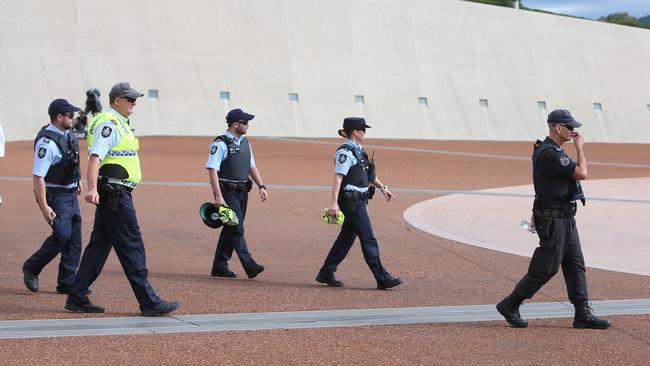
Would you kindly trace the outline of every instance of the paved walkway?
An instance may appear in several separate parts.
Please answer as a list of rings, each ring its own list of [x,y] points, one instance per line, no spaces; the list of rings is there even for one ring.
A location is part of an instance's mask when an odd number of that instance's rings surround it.
[[[650,276],[650,230],[648,226],[650,219],[650,177],[585,181],[583,185],[588,199],[585,207],[579,205],[576,219],[580,232],[582,247],[587,265],[591,267]],[[404,212],[405,220],[420,230],[452,240],[493,250],[530,257],[538,244],[538,237],[519,227],[520,220],[530,220],[532,202],[534,191],[532,186],[517,186],[448,195],[415,204]]]
[[[71,336],[92,336],[138,334],[184,333],[307,328],[320,328],[431,323],[447,323],[504,320],[495,310],[495,304],[483,305],[373,309],[254,313],[187,315],[155,318],[135,317],[123,317],[68,319],[0,321],[0,339],[33,338]],[[593,310],[599,315],[623,315],[650,314],[650,299],[597,301],[592,303]],[[522,316],[529,319],[556,318],[573,318],[573,308],[570,304],[557,302],[523,304],[521,310]]]

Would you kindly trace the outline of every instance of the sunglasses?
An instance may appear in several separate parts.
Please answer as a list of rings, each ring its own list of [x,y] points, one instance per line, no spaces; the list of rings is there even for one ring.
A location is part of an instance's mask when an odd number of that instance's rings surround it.
[[[561,125],[570,131],[574,131],[574,127],[564,124]]]
[[[120,97],[120,98],[125,100],[132,104],[136,102],[136,99],[127,97]]]
[[[63,113],[59,114],[65,117],[69,117],[67,118],[73,119],[74,117],[74,113],[70,112],[65,112],[67,113]]]
[[[365,133],[366,132],[366,128],[360,128],[355,130],[362,131]]]
[[[239,120],[241,121],[237,121],[237,123],[245,125],[248,125],[249,121]]]

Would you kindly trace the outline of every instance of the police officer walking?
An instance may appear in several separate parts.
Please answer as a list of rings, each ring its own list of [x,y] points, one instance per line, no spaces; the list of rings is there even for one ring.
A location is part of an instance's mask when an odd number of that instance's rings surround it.
[[[248,130],[250,121],[256,116],[244,112],[240,109],[233,109],[227,114],[226,119],[228,127],[224,135],[218,136],[211,145],[206,167],[213,192],[215,206],[226,205],[237,213],[239,224],[235,226],[224,225],[217,244],[211,272],[211,276],[231,278],[236,277],[236,273],[229,269],[228,264],[234,250],[239,258],[241,264],[249,279],[256,278],[265,268],[253,259],[248,249],[247,243],[244,237],[244,221],[246,213],[248,200],[248,193],[252,188],[251,178],[259,188],[259,194],[263,203],[269,195],[256,166],[251,146],[245,135]]]
[[[138,153],[139,144],[131,129],[128,118],[133,112],[137,98],[144,95],[134,89],[126,82],[120,82],[113,86],[109,94],[110,108],[106,111],[95,116],[90,123],[88,131],[89,160],[87,177],[88,183],[88,192],[85,197],[86,201],[96,205],[94,225],[89,244],[84,251],[79,269],[70,290],[65,309],[72,312],[103,313],[106,309],[92,303],[88,297],[88,287],[99,275],[113,247],[140,306],[141,314],[145,316],[155,316],[167,314],[179,308],[181,303],[173,301],[164,301],[157,296],[148,279],[145,250],[132,199],[132,192],[140,181],[141,175]]]
[[[79,145],[72,131],[74,112],[81,110],[64,99],[54,99],[49,107],[50,124],[40,130],[36,137],[33,170],[33,182],[36,199],[45,220],[52,228],[52,233],[43,243],[40,249],[23,264],[24,283],[27,288],[36,293],[39,289],[38,276],[44,267],[60,253],[61,254],[56,291],[60,294],[68,293],[80,260],[81,252],[81,216],[77,197],[81,192],[79,161]]]
[[[574,328],[606,329],[612,325],[610,321],[596,317],[589,306],[585,266],[575,219],[578,199],[584,204],[584,195],[579,181],[587,178],[587,162],[584,151],[584,137],[576,131],[582,124],[574,119],[569,110],[553,110],[548,116],[549,135],[543,142],[538,140],[532,156],[535,196],[532,219],[535,230],[540,238],[539,247],[535,249],[527,273],[514,288],[513,292],[497,305],[497,311],[514,327],[527,327],[528,322],[520,317],[519,308],[524,299],[529,299],[562,268],[569,299],[575,308]],[[577,161],[573,161],[562,148],[563,144],[572,140],[575,146],[577,155]]]
[[[374,192],[375,188],[379,188],[385,198],[389,201],[395,198],[392,192],[379,180],[374,171],[374,162],[370,162],[361,144],[365,140],[366,129],[371,127],[366,122],[364,118],[351,117],[344,119],[343,128],[338,131],[339,135],[347,139],[345,143],[338,148],[334,156],[335,165],[331,201],[328,214],[335,217],[340,209],[345,216],[340,232],[316,278],[317,282],[326,284],[333,287],[343,287],[343,282],[336,279],[334,274],[338,266],[346,256],[358,235],[365,261],[375,277],[377,284],[377,288],[383,290],[397,286],[403,283],[400,279],[389,274],[382,265],[379,256],[379,248],[373,232],[368,212],[368,201]]]

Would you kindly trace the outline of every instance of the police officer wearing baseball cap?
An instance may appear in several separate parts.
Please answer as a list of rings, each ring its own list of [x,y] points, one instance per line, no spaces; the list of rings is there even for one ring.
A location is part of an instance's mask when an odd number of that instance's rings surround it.
[[[45,220],[50,226],[52,233],[43,243],[40,249],[31,256],[23,265],[24,284],[30,291],[37,292],[39,288],[38,277],[44,267],[60,253],[61,254],[56,291],[61,294],[67,293],[72,282],[81,257],[81,215],[77,197],[81,192],[79,161],[79,146],[72,131],[74,113],[80,110],[64,99],[54,99],[48,109],[50,123],[39,131],[34,142],[33,184],[37,203]]]
[[[373,232],[368,210],[368,201],[372,196],[375,187],[380,189],[385,198],[389,201],[395,198],[393,194],[374,172],[374,161],[369,161],[368,157],[361,144],[365,139],[367,129],[371,128],[366,122],[364,118],[356,117],[344,118],[343,128],[338,130],[338,134],[347,139],[336,151],[334,155],[334,176],[330,206],[327,214],[335,217],[341,209],[345,217],[339,234],[327,256],[317,276],[315,281],[334,287],[343,287],[343,282],[337,279],[334,274],[339,264],[343,261],[357,237],[359,237],[363,254],[367,264],[376,280],[377,288],[383,290],[397,286],[403,283],[400,279],[389,274],[380,261],[378,244]]]
[[[250,143],[245,135],[248,131],[250,121],[256,116],[247,113],[240,109],[233,109],[226,116],[227,129],[224,134],[216,137],[210,146],[208,159],[205,167],[208,171],[209,178],[213,193],[215,207],[226,205],[235,212],[239,220],[237,225],[223,225],[215,252],[211,273],[215,277],[235,278],[237,273],[229,269],[228,262],[235,251],[249,279],[256,278],[265,268],[253,259],[244,236],[244,223],[248,200],[248,193],[252,187],[252,181],[257,185],[262,202],[266,201],[268,194],[267,189],[257,168]]]
[[[83,254],[78,272],[70,289],[65,309],[72,312],[102,313],[106,310],[101,306],[93,304],[88,297],[88,287],[99,275],[112,248],[117,255],[139,304],[142,316],[158,316],[172,312],[181,306],[179,302],[162,300],[155,292],[148,279],[145,250],[132,199],[132,192],[140,181],[141,175],[139,156],[139,143],[130,126],[129,116],[133,113],[137,98],[142,97],[142,93],[132,88],[128,82],[121,82],[114,85],[109,94],[110,108],[103,112],[96,114],[89,123],[88,134],[89,165],[87,174],[88,192],[85,197],[87,202],[96,205],[94,225],[90,240]]]
[[[566,284],[569,299],[575,308],[574,328],[606,329],[612,325],[610,321],[596,317],[590,308],[585,271],[585,264],[575,220],[578,201],[586,202],[579,181],[587,178],[587,162],[584,151],[584,137],[575,130],[583,125],[571,116],[569,110],[559,109],[551,112],[548,116],[549,135],[545,140],[536,142],[532,156],[535,197],[531,221],[535,224],[530,230],[537,233],[539,240],[539,247],[535,249],[527,273],[514,288],[513,292],[497,305],[497,310],[514,327],[526,327],[528,322],[520,317],[519,308],[523,300],[532,298],[534,294],[556,274],[561,266]],[[576,149],[577,161],[572,160],[562,148],[563,144],[572,140]]]

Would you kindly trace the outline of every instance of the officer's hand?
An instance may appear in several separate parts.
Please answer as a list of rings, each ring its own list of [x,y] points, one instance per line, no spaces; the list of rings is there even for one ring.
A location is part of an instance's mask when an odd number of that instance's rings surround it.
[[[85,196],[85,200],[89,203],[97,205],[99,204],[99,195],[97,191],[89,191]]]
[[[338,202],[334,202],[330,207],[328,211],[328,214],[334,217],[335,216],[337,215],[339,211],[339,207],[337,203]]]
[[[582,135],[576,131],[574,131],[572,136],[574,144],[575,144],[576,148],[582,148],[584,144],[584,139]]]
[[[266,188],[260,188],[259,190],[261,199],[263,203],[268,197],[268,193]]]
[[[224,196],[220,196],[219,198],[215,197],[215,199],[214,203],[215,207],[219,207],[223,205],[226,205],[226,203],[223,197]]]
[[[386,198],[388,202],[392,200],[396,198],[395,197],[393,193],[388,189],[385,189],[381,191]]]
[[[42,211],[43,216],[46,222],[50,225],[52,225],[53,221],[56,216],[56,214],[50,206],[46,206]]]
[[[79,180],[78,184],[77,195],[79,196],[82,192],[82,184]]]

